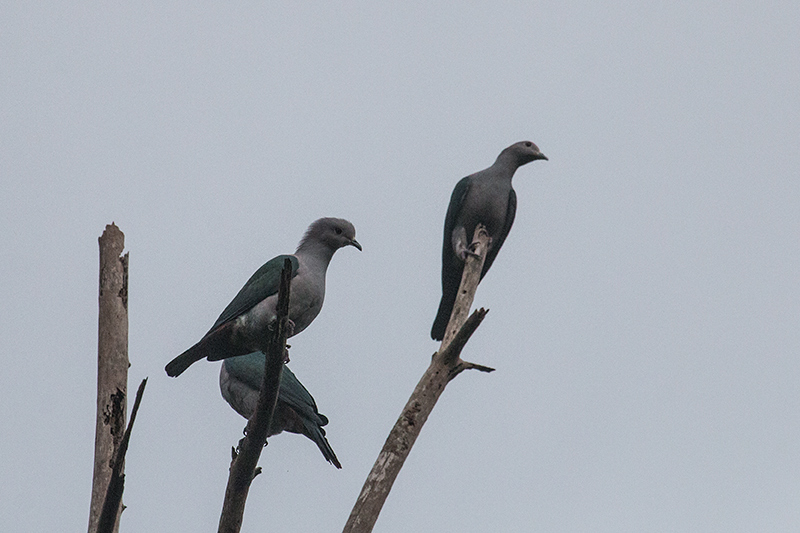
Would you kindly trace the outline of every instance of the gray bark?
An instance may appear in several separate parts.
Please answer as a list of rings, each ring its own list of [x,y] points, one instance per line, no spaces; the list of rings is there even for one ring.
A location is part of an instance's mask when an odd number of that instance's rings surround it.
[[[145,377],[138,388],[127,429],[116,452],[112,471],[97,529],[97,533],[112,533],[119,525],[119,513],[124,487],[125,474],[123,473],[125,457],[130,439],[131,434],[147,381]]]
[[[471,248],[478,256],[467,256],[457,298],[439,351],[433,354],[432,362],[420,380],[391,431],[366,481],[344,528],[343,533],[366,533],[371,532],[393,484],[425,422],[449,381],[466,369],[475,369],[491,373],[491,368],[463,361],[459,355],[471,335],[475,331],[488,311],[483,309],[477,310],[467,319],[477,286],[480,280],[480,274],[486,255],[489,238],[483,226],[479,225],[475,232]]]
[[[246,500],[252,480],[261,470],[256,468],[262,450],[265,445],[268,431],[273,415],[278,395],[281,375],[285,360],[291,274],[291,262],[287,258],[282,271],[277,306],[277,325],[266,340],[265,352],[266,356],[265,369],[257,406],[247,425],[246,435],[240,442],[238,453],[234,450],[224,502],[218,529],[218,533],[238,533],[241,528]]]
[[[129,364],[127,349],[128,345],[128,320],[127,309],[128,287],[128,254],[121,256],[124,246],[124,235],[114,223],[108,225],[99,240],[100,256],[99,291],[97,408],[94,470],[88,532],[96,533],[100,516],[111,477],[116,452],[123,437],[126,415],[127,375]],[[120,501],[116,514],[114,532],[118,531],[122,506]]]

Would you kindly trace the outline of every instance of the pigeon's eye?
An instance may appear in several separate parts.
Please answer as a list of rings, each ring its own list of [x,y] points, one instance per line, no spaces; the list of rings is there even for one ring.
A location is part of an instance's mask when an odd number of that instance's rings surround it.
[[[341,228],[337,227],[335,228],[335,232],[337,235],[341,235],[343,231]]]
[[[531,142],[527,142],[525,143],[526,147],[531,147],[532,145],[532,143]]]

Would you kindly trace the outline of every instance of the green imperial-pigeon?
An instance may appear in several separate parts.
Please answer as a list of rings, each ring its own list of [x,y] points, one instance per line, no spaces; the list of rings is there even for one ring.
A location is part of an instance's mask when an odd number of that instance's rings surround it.
[[[518,167],[539,159],[548,160],[533,142],[523,141],[512,145],[502,151],[492,166],[461,179],[453,190],[445,219],[442,254],[442,297],[431,331],[431,337],[435,340],[443,340],[461,280],[466,256],[473,253],[469,248],[475,229],[479,223],[485,226],[490,238],[488,250],[481,274],[481,279],[487,273],[510,231],[516,213],[516,195],[512,185],[512,178]]]
[[[247,354],[265,349],[269,331],[276,319],[276,308],[281,272],[286,258],[290,259],[292,266],[292,279],[289,310],[289,336],[300,333],[314,320],[322,308],[325,292],[325,281],[327,268],[332,257],[338,249],[349,245],[361,250],[361,245],[355,240],[355,228],[348,220],[334,218],[321,218],[310,224],[294,255],[280,255],[270,260],[256,271],[222,313],[211,328],[200,341],[168,363],[165,368],[167,374],[174,377],[179,375],[195,362],[204,358],[214,361]]]
[[[284,431],[305,435],[316,444],[327,461],[341,469],[341,465],[325,436],[324,426],[328,423],[328,419],[319,412],[312,396],[287,366],[283,366],[278,397],[272,421],[267,436],[276,435]],[[256,408],[265,367],[265,356],[261,351],[224,360],[220,372],[220,388],[222,395],[235,411],[248,420]]]

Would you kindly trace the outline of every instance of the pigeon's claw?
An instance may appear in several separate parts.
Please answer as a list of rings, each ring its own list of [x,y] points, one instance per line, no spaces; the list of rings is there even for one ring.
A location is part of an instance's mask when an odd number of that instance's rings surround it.
[[[468,248],[464,248],[460,253],[459,256],[462,261],[466,261],[467,256],[471,256],[477,258],[481,257],[479,256],[481,255]]]

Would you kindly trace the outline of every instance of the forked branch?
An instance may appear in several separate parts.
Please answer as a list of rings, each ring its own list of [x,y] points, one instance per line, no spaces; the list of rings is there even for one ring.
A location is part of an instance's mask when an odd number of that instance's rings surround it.
[[[487,251],[489,239],[484,227],[479,225],[473,237],[472,250],[476,254],[467,256],[458,293],[440,350],[434,354],[430,365],[420,380],[391,431],[362,489],[344,529],[344,533],[366,533],[371,532],[393,484],[424,424],[449,381],[466,369],[475,369],[491,373],[491,368],[463,361],[460,354],[466,343],[486,315],[487,310],[481,308],[468,317]]]
[[[238,533],[241,528],[245,504],[251,483],[256,473],[256,466],[265,443],[274,412],[279,390],[281,375],[284,363],[288,328],[288,316],[291,275],[291,262],[287,257],[282,272],[278,297],[276,326],[267,340],[265,370],[262,382],[257,406],[247,425],[246,433],[240,444],[238,453],[234,453],[234,457],[232,462],[218,530],[219,533]]]

